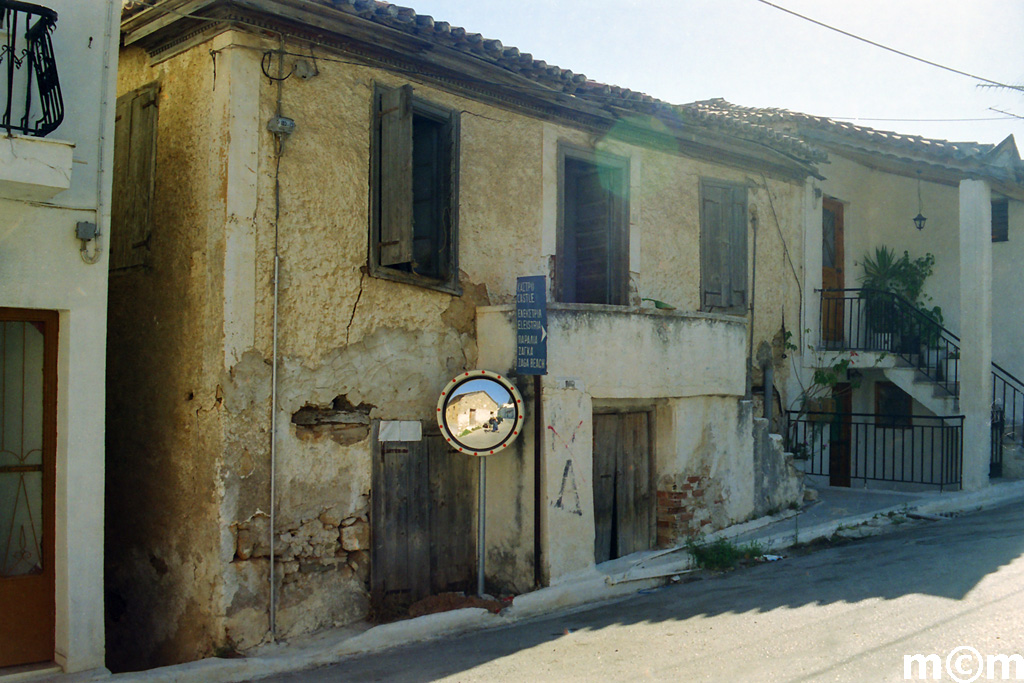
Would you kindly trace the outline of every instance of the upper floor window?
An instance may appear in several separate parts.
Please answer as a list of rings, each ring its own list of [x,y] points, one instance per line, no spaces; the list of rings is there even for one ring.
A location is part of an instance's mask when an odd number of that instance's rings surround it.
[[[701,227],[701,310],[721,310],[743,314],[747,305],[747,189],[744,185],[703,179],[700,186],[701,203],[700,215]]]
[[[629,280],[628,245],[629,207],[628,202],[629,160],[607,154],[562,146],[559,150],[559,222],[556,264],[556,290],[558,300],[564,302],[628,305],[628,284]]]
[[[1009,206],[1007,198],[1000,200],[995,200],[991,202],[991,220],[992,242],[1003,242],[1008,241]]]
[[[412,86],[397,88],[376,88],[374,110],[373,150],[371,162],[371,207],[370,272],[377,276],[458,293],[457,240],[457,196],[459,112],[443,108],[413,96]]]

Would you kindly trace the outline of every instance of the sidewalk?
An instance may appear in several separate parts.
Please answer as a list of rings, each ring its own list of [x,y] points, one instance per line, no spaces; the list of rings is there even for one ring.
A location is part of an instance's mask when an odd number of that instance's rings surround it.
[[[560,610],[590,607],[594,602],[622,598],[644,589],[660,586],[692,568],[690,556],[683,548],[642,552],[602,564],[589,571],[566,578],[557,585],[515,597],[512,605],[496,615],[479,608],[460,609],[377,626],[357,625],[287,642],[263,646],[243,659],[210,659],[130,674],[60,677],[61,682],[94,680],[125,682],[223,683],[250,680],[330,664],[343,657],[479,629],[500,627],[517,621]],[[907,493],[829,488],[820,491],[819,500],[802,509],[737,525],[708,536],[708,540],[727,538],[739,543],[757,541],[765,550],[777,552],[798,543],[805,543],[858,527],[880,534],[889,523],[891,516],[913,513],[926,516],[968,512],[1024,500],[1024,481],[996,483],[981,492]]]

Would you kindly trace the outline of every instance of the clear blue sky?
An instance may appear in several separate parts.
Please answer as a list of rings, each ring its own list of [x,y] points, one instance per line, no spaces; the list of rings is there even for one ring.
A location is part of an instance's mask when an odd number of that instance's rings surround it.
[[[1024,92],[977,87],[977,82],[866,45],[751,0],[411,0],[397,3],[531,53],[538,58],[597,80],[642,91],[675,104],[720,96],[745,106],[776,106],[819,115],[879,119],[990,119],[1004,116],[988,109],[992,106],[1024,117]],[[777,4],[875,41],[957,69],[1013,85],[1024,85],[1024,0],[772,0]],[[1024,119],[1004,118],[992,121],[946,122],[861,120],[861,125],[946,139],[997,142],[1012,133],[1024,149]]]
[[[511,397],[509,392],[496,381],[488,379],[475,379],[464,383],[459,386],[452,395],[453,397],[459,395],[480,391],[485,391],[500,406],[509,401]]]

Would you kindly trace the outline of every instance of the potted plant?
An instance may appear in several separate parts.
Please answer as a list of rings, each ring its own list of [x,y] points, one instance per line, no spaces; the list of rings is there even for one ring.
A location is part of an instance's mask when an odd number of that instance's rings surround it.
[[[863,274],[860,279],[867,326],[873,341],[873,349],[898,351],[907,354],[917,353],[923,344],[929,348],[936,346],[941,335],[942,315],[940,306],[928,307],[924,304],[931,299],[923,294],[924,283],[933,271],[935,257],[931,252],[912,260],[907,250],[898,258],[895,251],[885,246],[876,247],[874,254],[866,254],[862,260]],[[918,313],[903,309],[909,306]]]

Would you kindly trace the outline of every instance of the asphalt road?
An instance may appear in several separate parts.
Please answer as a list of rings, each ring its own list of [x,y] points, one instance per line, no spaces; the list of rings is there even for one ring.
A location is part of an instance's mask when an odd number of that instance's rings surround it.
[[[949,520],[908,524],[895,532],[657,590],[586,611],[543,618],[505,627],[343,660],[329,667],[273,679],[287,682],[372,681],[904,681],[904,655],[938,655],[940,681],[1003,680],[999,663],[988,678],[987,657],[1024,653],[1024,504],[1016,504]],[[977,660],[967,647],[976,649],[983,667],[975,679]],[[924,680],[915,667],[910,680]]]

